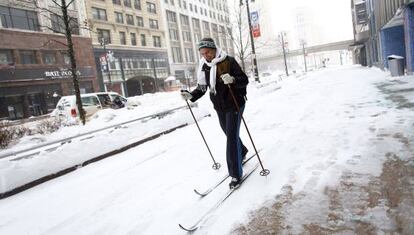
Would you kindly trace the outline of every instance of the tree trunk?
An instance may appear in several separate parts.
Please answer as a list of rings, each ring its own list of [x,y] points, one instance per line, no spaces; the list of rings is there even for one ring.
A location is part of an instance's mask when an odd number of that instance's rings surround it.
[[[82,105],[80,94],[79,83],[78,78],[76,61],[74,53],[71,28],[69,24],[68,7],[66,1],[67,0],[61,0],[61,5],[62,11],[63,21],[65,25],[65,31],[68,47],[68,53],[70,58],[71,64],[71,71],[73,79],[73,83],[75,91],[76,97],[76,102],[82,124],[85,125],[86,120],[85,119],[85,112]]]

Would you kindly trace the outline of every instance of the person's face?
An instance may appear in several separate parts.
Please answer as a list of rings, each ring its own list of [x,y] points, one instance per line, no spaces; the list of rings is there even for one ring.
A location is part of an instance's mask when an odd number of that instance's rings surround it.
[[[215,57],[216,53],[216,49],[208,48],[201,48],[199,51],[202,57],[206,59],[206,61],[211,62]]]

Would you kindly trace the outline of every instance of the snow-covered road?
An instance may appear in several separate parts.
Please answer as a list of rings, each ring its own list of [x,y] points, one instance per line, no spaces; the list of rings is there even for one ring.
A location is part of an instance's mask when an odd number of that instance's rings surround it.
[[[397,110],[398,105],[378,88],[378,84],[387,82],[388,75],[378,70],[352,66],[314,72],[304,76],[285,80],[281,90],[277,83],[258,89],[252,84],[249,88],[245,117],[264,164],[271,172],[269,176],[263,177],[256,172],[209,218],[197,232],[201,234],[229,234],[236,224],[249,222],[249,212],[269,203],[280,193],[285,185],[290,185],[294,192],[323,191],[326,186],[337,184],[345,170],[378,175],[388,152],[398,153],[401,158],[412,157],[403,143],[394,138],[378,137],[381,133],[398,132],[412,143],[413,139],[412,129],[414,113],[411,109],[401,108]],[[204,119],[199,123],[215,157],[224,166],[218,171],[213,171],[211,159],[194,124],[108,159],[98,162],[9,198],[0,201],[0,234],[186,234],[178,228],[178,223],[189,225],[198,219],[226,190],[227,183],[202,200],[192,192],[194,188],[203,189],[226,173],[225,154],[225,139],[219,127],[217,119],[207,97],[198,104],[212,113],[212,117]],[[314,205],[306,210],[296,209],[289,219],[298,221],[315,219],[326,209]],[[240,135],[252,154],[253,149],[243,128]],[[403,88],[414,87],[413,79],[404,78]],[[78,154],[82,154],[83,149],[94,152],[86,146],[78,145]],[[301,226],[290,230],[294,233],[300,232]],[[190,114],[182,111],[183,118]]]

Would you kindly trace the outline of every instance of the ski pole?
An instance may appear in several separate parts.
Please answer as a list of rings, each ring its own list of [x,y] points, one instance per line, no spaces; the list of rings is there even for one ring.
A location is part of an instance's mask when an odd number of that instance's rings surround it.
[[[187,100],[186,101],[187,105],[195,122],[200,133],[209,152],[214,164],[213,164],[212,168],[215,170],[218,170],[221,166],[221,164],[215,161],[215,160],[208,145],[202,132],[195,117],[190,105],[189,104]]]
[[[231,95],[236,107],[238,112],[239,112],[241,116],[241,118],[247,131],[249,137],[252,143],[253,147],[255,151],[261,167],[262,169],[262,171],[260,173],[261,176],[267,176],[270,172],[270,170],[266,169],[264,169],[264,167],[260,158],[259,154],[257,150],[254,142],[251,135],[244,118],[241,112],[240,112],[240,108],[238,103],[231,88],[230,84],[228,84],[228,87]]]

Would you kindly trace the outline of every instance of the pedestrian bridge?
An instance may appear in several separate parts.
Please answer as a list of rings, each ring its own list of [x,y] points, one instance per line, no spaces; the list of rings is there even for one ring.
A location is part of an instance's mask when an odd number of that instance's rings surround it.
[[[342,41],[325,44],[308,47],[304,47],[307,54],[329,51],[342,50],[348,50],[351,45],[354,44],[354,40],[345,40],[347,41]],[[271,61],[281,59],[283,59],[283,53],[280,49],[280,52],[276,54],[263,56],[258,56],[258,60],[263,61]],[[291,50],[286,53],[287,56],[298,56],[303,55],[303,49],[301,48],[299,49]]]

